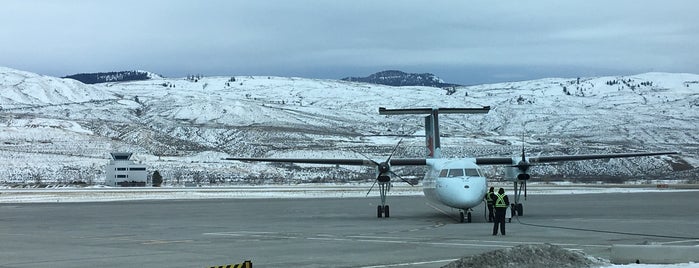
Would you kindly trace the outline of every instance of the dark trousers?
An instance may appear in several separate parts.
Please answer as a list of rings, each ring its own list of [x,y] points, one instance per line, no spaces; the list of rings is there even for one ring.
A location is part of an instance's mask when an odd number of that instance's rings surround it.
[[[494,212],[493,214],[494,205],[489,203],[487,204],[488,214],[488,222],[493,222],[494,220]]]
[[[493,228],[493,235],[497,235],[498,230],[498,226],[499,227],[501,234],[504,235],[506,234],[505,227],[505,221],[506,207],[496,207],[495,210],[495,218]]]

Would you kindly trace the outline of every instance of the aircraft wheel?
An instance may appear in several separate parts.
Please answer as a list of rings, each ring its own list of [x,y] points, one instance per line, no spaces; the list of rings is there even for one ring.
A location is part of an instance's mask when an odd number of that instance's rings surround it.
[[[471,212],[468,212],[467,215],[467,222],[470,223],[472,222],[472,216]]]
[[[384,207],[384,216],[385,218],[389,218],[390,216],[389,207],[390,206],[386,205]]]
[[[383,207],[379,205],[378,207],[377,205],[377,218],[382,218],[383,214]]]
[[[460,215],[459,219],[460,223],[464,223],[465,220],[463,219],[465,219],[464,214],[464,212],[460,211],[460,213],[459,211]]]
[[[515,206],[517,214],[517,216],[523,216],[523,204],[520,203]]]

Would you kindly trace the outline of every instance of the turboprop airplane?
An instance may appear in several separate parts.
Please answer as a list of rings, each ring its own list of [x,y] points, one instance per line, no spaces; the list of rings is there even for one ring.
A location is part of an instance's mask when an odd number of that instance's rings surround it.
[[[490,111],[489,105],[478,108],[428,108],[394,109],[379,108],[380,115],[427,114],[425,118],[427,157],[423,158],[413,158],[391,159],[398,145],[393,150],[386,161],[380,162],[368,159],[343,159],[271,158],[243,158],[237,157],[225,158],[226,160],[272,162],[284,162],[314,164],[353,165],[375,166],[377,173],[376,179],[369,191],[378,183],[381,202],[377,207],[377,218],[390,217],[389,207],[386,203],[386,197],[391,185],[391,176],[396,177],[412,185],[416,184],[404,179],[391,170],[391,166],[428,166],[422,183],[424,195],[431,202],[448,206],[459,210],[460,222],[472,222],[471,210],[483,202],[488,187],[486,178],[478,165],[505,165],[506,170],[505,175],[506,179],[513,182],[514,188],[514,201],[512,205],[513,212],[519,216],[523,216],[522,193],[526,199],[526,183],[530,178],[529,169],[533,164],[566,161],[635,157],[677,154],[677,152],[647,152],[604,154],[567,155],[527,157],[522,149],[521,157],[486,157],[464,158],[442,158],[440,140],[438,118],[438,114],[484,114]]]

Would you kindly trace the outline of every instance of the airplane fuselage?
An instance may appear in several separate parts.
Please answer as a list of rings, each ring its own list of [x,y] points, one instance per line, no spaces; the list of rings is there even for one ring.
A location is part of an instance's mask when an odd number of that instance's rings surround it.
[[[454,208],[465,210],[471,209],[483,202],[487,189],[487,181],[480,169],[472,159],[465,158],[463,159],[427,159],[427,164],[430,168],[425,175],[423,182],[423,191],[427,199],[433,203],[442,204]]]

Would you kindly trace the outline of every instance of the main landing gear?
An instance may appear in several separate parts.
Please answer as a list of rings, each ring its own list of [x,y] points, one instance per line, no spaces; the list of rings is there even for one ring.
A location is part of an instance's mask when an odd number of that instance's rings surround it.
[[[390,177],[388,176],[378,176],[377,181],[378,179],[378,185],[381,201],[381,205],[377,206],[377,217],[379,218],[386,217],[384,218],[389,218],[390,217],[390,213],[389,206],[385,204],[386,202],[386,197],[387,193],[390,189],[391,186],[390,181]]]
[[[389,206],[387,205],[381,205],[377,206],[377,217],[380,218],[384,217],[388,218],[390,217],[390,213]]]
[[[511,210],[512,216],[523,216],[523,205],[520,201],[520,199],[523,193],[524,193],[524,200],[526,200],[526,180],[523,180],[519,186],[519,189],[518,187],[518,183],[516,180],[514,183],[514,194],[515,198],[513,203],[512,203],[510,208]]]
[[[515,216],[513,215],[519,216],[523,216],[523,204],[521,203],[517,203],[515,204],[511,204],[511,207],[513,214],[511,215]]]
[[[459,213],[459,219],[460,223],[465,223],[463,222],[471,223],[472,221],[472,216],[470,208],[468,211],[460,210]]]

